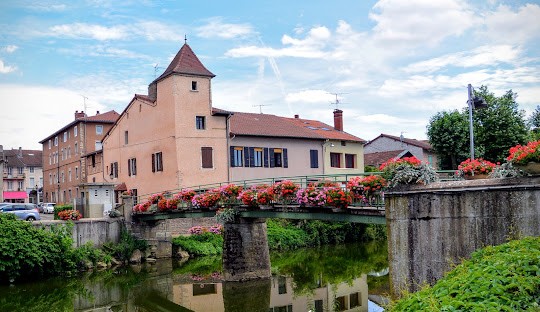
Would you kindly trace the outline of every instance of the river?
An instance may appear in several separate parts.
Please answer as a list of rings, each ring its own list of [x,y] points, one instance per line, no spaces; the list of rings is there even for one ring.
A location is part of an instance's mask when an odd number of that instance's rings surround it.
[[[37,282],[0,287],[0,311],[48,312],[67,311],[115,312],[124,311],[213,311],[242,312],[259,311],[263,312],[334,311],[380,311],[369,299],[388,294],[388,267],[386,242],[371,242],[303,249],[287,252],[271,252],[272,279],[237,283],[221,281],[221,257],[206,257],[182,261],[170,259],[148,264],[91,272],[72,278],[57,278]]]

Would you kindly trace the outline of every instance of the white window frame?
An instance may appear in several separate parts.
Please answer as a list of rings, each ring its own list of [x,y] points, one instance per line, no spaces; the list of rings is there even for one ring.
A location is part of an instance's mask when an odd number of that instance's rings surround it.
[[[96,125],[95,127],[96,131],[96,135],[102,135],[103,133],[103,125]]]

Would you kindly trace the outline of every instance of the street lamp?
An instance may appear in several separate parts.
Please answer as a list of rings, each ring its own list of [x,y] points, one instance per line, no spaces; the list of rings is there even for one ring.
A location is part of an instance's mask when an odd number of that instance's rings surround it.
[[[468,99],[469,119],[470,141],[470,159],[473,160],[474,158],[474,138],[473,127],[472,112],[473,108],[479,109],[486,108],[487,108],[487,104],[483,98],[482,97],[474,96],[473,91],[471,84],[468,84]]]

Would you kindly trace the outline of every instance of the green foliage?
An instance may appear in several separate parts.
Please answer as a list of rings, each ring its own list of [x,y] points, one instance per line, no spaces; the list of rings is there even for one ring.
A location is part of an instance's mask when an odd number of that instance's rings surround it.
[[[473,121],[475,149],[475,156],[494,162],[503,162],[508,155],[510,147],[527,142],[529,135],[528,129],[525,119],[524,112],[519,110],[516,101],[517,94],[509,90],[503,96],[497,97],[488,90],[486,86],[481,86],[477,92],[475,89],[475,95],[483,97],[486,101],[488,107],[484,109],[477,109],[473,111]],[[449,112],[440,112],[431,118],[427,131],[428,138],[440,161],[441,169],[456,169],[460,162],[470,157],[469,112],[466,106],[461,113],[456,110]]]
[[[399,311],[538,311],[540,307],[540,237],[531,237],[513,241],[495,247],[491,246],[484,248],[473,253],[470,260],[465,261],[452,270],[432,287],[428,287],[420,291],[406,296],[402,299],[391,304],[387,310],[392,312]]]
[[[295,226],[291,223],[286,220],[280,219],[267,219],[267,224],[268,242],[270,249],[277,249],[282,250],[299,248],[308,246],[308,241],[309,237],[303,230]]]
[[[173,244],[180,247],[183,250],[189,253],[190,255],[201,256],[217,255],[222,254],[223,250],[223,239],[222,235],[209,232],[204,233],[195,235],[187,236],[180,236],[173,239]]]
[[[363,238],[364,241],[382,241],[387,239],[386,225],[374,224],[368,224],[365,230]]]
[[[222,260],[221,256],[217,255],[213,255],[211,256],[207,256],[199,257],[196,259],[190,259],[179,267],[174,269],[174,274],[196,274],[202,276],[208,276],[216,272],[222,272]]]
[[[73,205],[71,204],[65,204],[63,205],[56,205],[54,208],[54,219],[56,220],[60,220],[60,218],[58,215],[59,212],[66,210],[73,210]]]
[[[135,250],[139,250],[144,253],[148,247],[148,243],[144,240],[138,239],[129,233],[125,227],[122,227],[120,235],[120,241],[117,243],[113,243],[109,242],[104,244],[103,248],[108,254],[112,256],[116,259],[120,261],[124,262],[128,261]]]
[[[458,164],[462,161],[468,158],[469,152],[469,127],[467,114],[455,110],[450,112],[440,112],[431,118],[427,130],[427,135],[431,145],[438,157],[440,167],[445,170],[457,168]]]
[[[528,136],[528,128],[525,119],[525,115],[524,111],[520,111],[516,102],[517,94],[510,90],[506,92],[503,96],[497,97],[491,92],[489,92],[486,86],[482,86],[475,94],[484,98],[489,106],[485,109],[475,110],[473,116],[475,123],[475,144],[482,146],[484,150],[483,154],[477,156],[495,162],[504,162],[510,148],[518,144],[523,144],[527,142]]]
[[[76,270],[77,266],[76,258],[73,252],[71,232],[69,227],[63,226],[53,227],[50,231],[36,228],[30,223],[15,219],[14,215],[8,214],[0,214],[0,254],[0,283],[4,283],[15,280],[33,279],[67,273]]]

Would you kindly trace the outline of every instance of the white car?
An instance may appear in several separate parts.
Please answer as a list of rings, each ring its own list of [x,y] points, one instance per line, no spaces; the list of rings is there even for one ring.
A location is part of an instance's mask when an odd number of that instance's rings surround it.
[[[56,203],[43,203],[43,213],[47,214],[48,213],[54,213],[54,205],[55,207]]]

